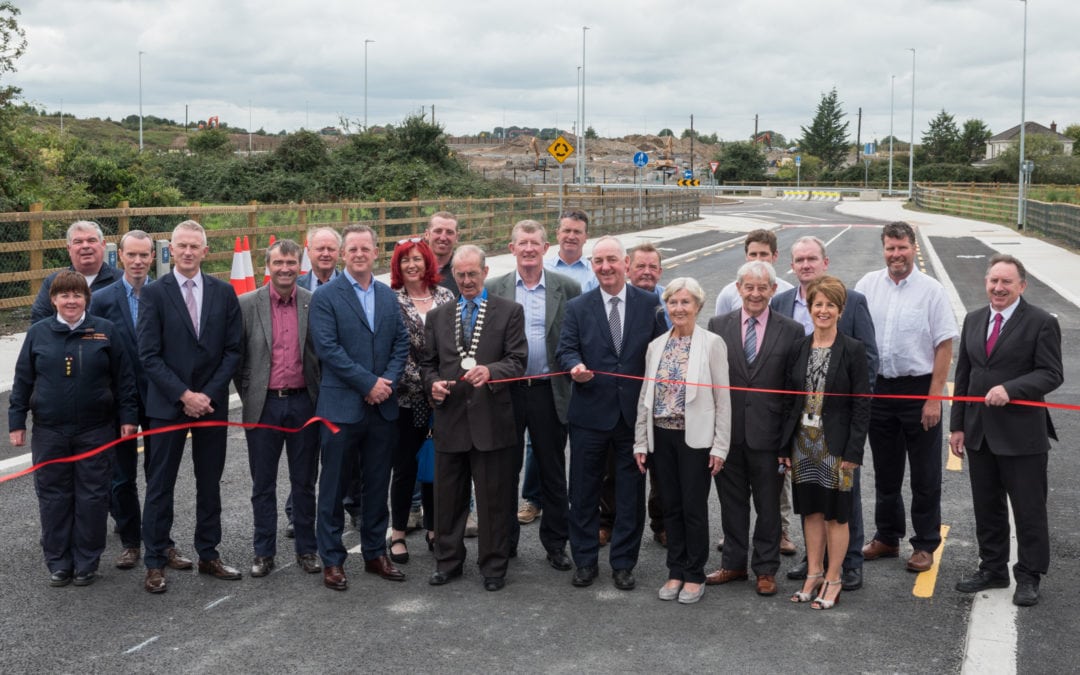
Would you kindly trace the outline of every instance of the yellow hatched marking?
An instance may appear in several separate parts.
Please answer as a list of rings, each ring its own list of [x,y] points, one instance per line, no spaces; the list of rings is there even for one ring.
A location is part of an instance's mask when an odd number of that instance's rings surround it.
[[[947,539],[950,526],[942,524],[940,529],[941,537],[941,543],[933,555],[933,562],[930,569],[917,575],[913,590],[913,596],[923,598],[932,598],[936,584],[940,562]]]

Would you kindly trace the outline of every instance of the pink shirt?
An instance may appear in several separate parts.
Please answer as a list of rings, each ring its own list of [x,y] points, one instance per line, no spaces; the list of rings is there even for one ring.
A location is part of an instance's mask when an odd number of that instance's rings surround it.
[[[756,317],[757,322],[755,327],[756,339],[756,351],[760,352],[763,341],[765,330],[765,326],[769,317],[769,308],[767,307],[760,315]],[[745,339],[746,324],[750,316],[743,308],[741,311],[741,336]]]
[[[272,336],[270,373],[268,389],[306,389],[298,329],[298,316],[295,297],[295,290],[289,298],[283,299],[272,285],[269,292],[270,301]]]

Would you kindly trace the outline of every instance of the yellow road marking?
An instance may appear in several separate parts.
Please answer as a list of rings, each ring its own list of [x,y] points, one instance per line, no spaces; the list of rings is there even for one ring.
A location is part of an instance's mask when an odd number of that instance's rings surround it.
[[[963,460],[955,455],[949,450],[947,448],[947,453],[946,470],[960,472],[963,468]],[[954,395],[954,382],[951,381],[946,383],[947,393],[950,397]]]
[[[940,529],[941,537],[941,543],[933,555],[933,562],[930,569],[917,575],[913,590],[913,595],[922,598],[929,598],[933,596],[936,584],[940,562],[947,539],[950,526],[942,524]]]

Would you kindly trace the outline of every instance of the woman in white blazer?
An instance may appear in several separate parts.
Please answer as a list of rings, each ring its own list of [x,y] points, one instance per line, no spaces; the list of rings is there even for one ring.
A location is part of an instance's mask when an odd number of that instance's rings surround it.
[[[721,470],[729,449],[731,420],[727,353],[722,338],[695,324],[705,299],[704,291],[694,279],[680,276],[666,287],[663,297],[672,326],[671,330],[649,344],[646,359],[646,380],[639,397],[634,453],[642,474],[649,465],[654,472],[664,510],[669,580],[659,591],[660,600],[676,600],[686,605],[696,602],[703,596],[709,546],[708,497],[713,477]]]

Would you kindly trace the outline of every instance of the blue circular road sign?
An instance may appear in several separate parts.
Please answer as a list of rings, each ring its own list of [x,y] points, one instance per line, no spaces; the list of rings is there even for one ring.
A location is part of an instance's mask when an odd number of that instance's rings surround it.
[[[644,152],[640,151],[635,153],[633,157],[633,161],[636,167],[644,167],[648,162],[648,155]]]

